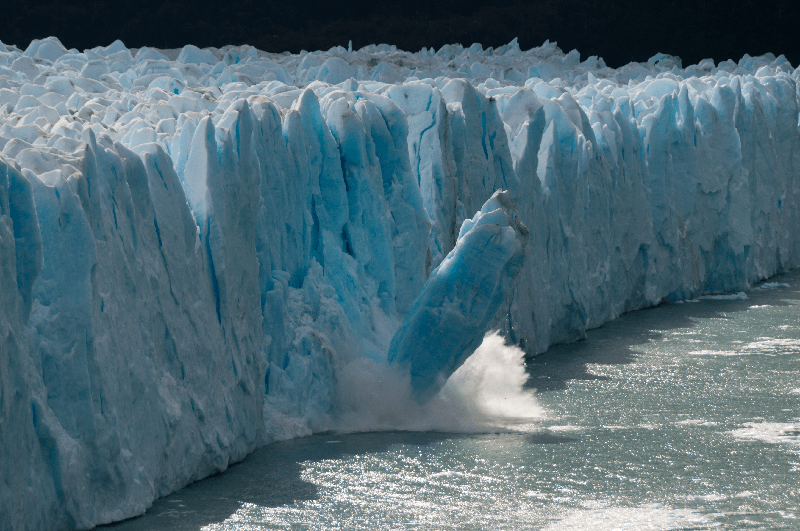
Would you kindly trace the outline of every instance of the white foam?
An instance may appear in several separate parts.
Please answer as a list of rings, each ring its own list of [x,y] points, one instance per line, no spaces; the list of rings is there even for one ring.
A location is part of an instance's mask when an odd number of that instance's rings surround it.
[[[449,379],[439,395],[425,405],[418,404],[412,397],[408,375],[400,374],[395,367],[379,364],[369,359],[357,359],[345,366],[339,375],[339,410],[330,428],[343,431],[402,430],[422,431],[429,430],[466,432],[502,429],[530,431],[537,428],[533,423],[519,424],[525,420],[542,420],[547,416],[535,399],[532,390],[522,389],[528,377],[525,371],[523,353],[519,348],[504,345],[503,339],[496,334],[488,334],[476,351]]]
[[[715,493],[699,495],[688,495],[684,496],[684,499],[691,501],[713,502],[726,500],[727,496]]]
[[[756,341],[746,344],[742,349],[751,350],[772,350],[770,351],[787,349],[791,350],[800,348],[800,339],[786,338],[781,338],[759,337]]]
[[[745,440],[756,440],[772,444],[788,444],[800,446],[800,423],[778,423],[764,422],[762,423],[746,423],[745,427],[734,430],[730,433],[737,438]]]
[[[441,471],[443,472],[436,473],[431,475],[430,478],[435,479],[459,479],[464,477],[464,473],[453,471]]]
[[[693,355],[702,356],[737,356],[745,354],[745,353],[733,351],[722,351],[703,349],[704,350],[689,351],[689,354]]]
[[[649,430],[653,430],[661,428],[661,425],[657,424],[653,424],[641,423],[643,424],[629,425],[602,425],[602,428],[615,431],[618,430],[643,429]]]
[[[480,412],[487,416],[511,419],[541,419],[545,417],[545,412],[538,404],[533,395],[533,391],[522,389],[528,378],[524,363],[524,352],[517,347],[505,345],[503,338],[494,333],[486,336],[481,346],[449,379],[442,392],[445,398],[455,401],[461,401],[470,406],[470,410]]]
[[[709,421],[702,419],[687,419],[685,420],[679,421],[674,424],[679,425],[685,425],[704,426],[708,427],[713,426],[717,426],[718,424],[717,422]]]
[[[740,356],[761,353],[787,353],[794,352],[800,348],[800,339],[761,337],[756,340],[742,345],[740,351],[722,350],[704,349],[689,351],[688,354],[699,356]],[[738,343],[734,341],[731,343]]]
[[[588,510],[578,510],[570,512],[567,516],[545,527],[542,531],[554,531],[583,530],[590,529],[594,531],[640,531],[644,530],[665,531],[674,529],[695,528],[702,528],[708,526],[711,522],[703,515],[691,510],[671,508],[658,504],[627,508],[621,507],[605,507]]]
[[[556,432],[570,432],[583,431],[585,428],[581,426],[567,425],[562,425],[558,426],[552,426],[548,427],[548,430]]]
[[[539,491],[527,491],[523,494],[525,497],[532,498],[547,500],[550,497],[546,494]]]

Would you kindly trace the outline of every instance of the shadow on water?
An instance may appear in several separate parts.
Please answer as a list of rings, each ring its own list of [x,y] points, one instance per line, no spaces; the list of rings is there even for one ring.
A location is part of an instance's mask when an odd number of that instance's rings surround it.
[[[319,498],[317,486],[300,478],[304,462],[343,458],[349,455],[361,455],[386,451],[395,443],[422,446],[461,436],[452,434],[421,432],[374,432],[376,433],[344,434],[327,433],[271,444],[257,450],[238,463],[231,466],[224,472],[196,482],[166,497],[158,499],[144,515],[97,528],[118,531],[194,531],[208,525],[222,522],[232,515],[246,502],[263,507],[276,507]]]
[[[663,337],[665,331],[690,328],[696,324],[696,319],[720,318],[725,319],[728,314],[744,311],[756,305],[785,306],[800,299],[800,269],[771,277],[767,282],[789,284],[790,288],[770,289],[758,289],[758,285],[746,292],[747,300],[703,300],[678,304],[669,303],[628,313],[596,329],[588,331],[586,338],[575,343],[552,346],[547,352],[527,359],[526,368],[530,376],[526,387],[535,389],[539,393],[564,390],[570,380],[605,380],[609,377],[592,374],[587,367],[591,364],[618,365],[634,363],[638,356],[635,347]]]
[[[157,499],[145,515],[99,528],[120,531],[168,530],[194,531],[208,525],[223,522],[232,515],[246,502],[267,508],[320,499],[317,486],[302,479],[304,463],[387,451],[394,445],[412,445],[422,447],[443,441],[471,437],[520,437],[530,445],[554,445],[574,443],[579,439],[543,432],[519,434],[461,434],[426,432],[375,432],[350,434],[325,433],[271,444],[254,452],[241,462],[233,465],[225,472],[194,483],[164,498]],[[577,343],[554,346],[545,353],[526,361],[530,376],[527,386],[541,392],[564,390],[570,380],[589,380],[606,379],[588,372],[588,364],[626,364],[635,362],[637,358],[635,347],[660,338],[665,331],[692,327],[698,318],[726,318],[727,314],[744,311],[755,305],[783,306],[800,299],[800,270],[774,277],[769,282],[787,283],[792,286],[787,289],[748,290],[746,300],[704,300],[697,303],[669,304],[630,313],[587,333],[587,338]]]
[[[424,432],[380,432],[341,434],[329,432],[268,445],[254,452],[241,462],[230,466],[227,471],[196,482],[166,497],[156,500],[144,515],[97,528],[119,531],[195,531],[209,525],[223,522],[235,513],[245,502],[267,508],[320,499],[317,486],[301,478],[304,463],[347,458],[347,456],[385,452],[395,445],[408,445],[422,448],[444,441],[463,439],[521,440],[531,445],[553,445],[577,442],[578,439],[543,432],[519,434],[511,433],[483,434]]]

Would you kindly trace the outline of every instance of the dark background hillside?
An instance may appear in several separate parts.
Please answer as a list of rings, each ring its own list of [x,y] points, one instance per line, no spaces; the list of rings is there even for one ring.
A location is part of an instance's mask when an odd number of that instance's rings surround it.
[[[738,60],[743,54],[783,53],[795,66],[800,62],[799,30],[800,0],[733,0],[665,0],[652,2],[639,0],[484,0],[398,1],[372,0],[308,1],[232,0],[225,2],[202,0],[79,1],[39,0],[17,0],[9,4],[0,27],[0,40],[25,48],[31,39],[55,35],[69,48],[85,49],[120,39],[128,46],[181,47],[188,42],[202,47],[246,43],[272,52],[326,49],[352,41],[355,48],[371,43],[389,43],[410,51],[458,42],[466,46],[478,41],[486,47],[504,45],[517,36],[523,49],[541,45],[545,39],[556,41],[565,52],[577,48],[583,58],[593,54],[603,57],[608,65],[618,67],[633,60],[644,61],[657,52],[681,56],[685,66],[707,57]]]

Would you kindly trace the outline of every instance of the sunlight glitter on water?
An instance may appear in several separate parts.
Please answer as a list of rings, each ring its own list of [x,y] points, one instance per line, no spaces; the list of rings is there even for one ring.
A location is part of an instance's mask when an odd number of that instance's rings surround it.
[[[748,291],[746,297],[708,299],[692,304],[669,304],[628,315],[589,333],[586,341],[557,347],[529,361],[527,386],[538,389],[534,396],[521,387],[519,356],[490,337],[480,355],[449,386],[450,398],[457,397],[473,414],[454,423],[453,409],[431,409],[423,420],[433,429],[456,426],[457,431],[390,431],[399,427],[382,421],[378,427],[389,431],[360,433],[350,429],[269,445],[222,475],[198,483],[156,503],[150,517],[132,520],[123,530],[156,529],[256,530],[269,529],[397,529],[672,530],[725,529],[796,530],[800,513],[800,309],[800,292],[785,285],[800,285],[800,271]],[[403,429],[426,429],[392,404],[383,408],[408,425]],[[228,504],[197,519],[189,510],[198,514],[224,499]],[[483,406],[504,395],[499,412]],[[181,513],[169,499],[177,496],[188,507]],[[165,516],[182,513],[187,525]],[[504,386],[504,377],[516,383]],[[503,411],[503,403],[516,404]]]
[[[591,530],[596,531],[642,531],[646,530],[661,531],[692,528],[699,529],[706,529],[710,523],[708,519],[697,512],[683,509],[676,509],[654,504],[649,506],[628,508],[608,507],[572,511],[567,516],[555,523],[546,526],[543,531]]]

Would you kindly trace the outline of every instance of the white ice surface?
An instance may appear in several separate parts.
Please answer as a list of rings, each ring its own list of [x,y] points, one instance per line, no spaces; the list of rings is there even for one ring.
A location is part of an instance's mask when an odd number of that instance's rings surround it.
[[[80,53],[51,38],[33,42],[26,50],[0,43],[0,510],[0,529],[84,528],[141,513],[155,498],[221,469],[263,443],[336,426],[340,405],[336,386],[343,369],[368,363],[385,368],[392,339],[404,321],[417,323],[398,337],[394,359],[425,359],[421,337],[442,338],[443,351],[418,396],[441,384],[477,345],[474,338],[493,328],[531,354],[572,339],[628,310],[702,295],[737,292],[779,271],[800,265],[800,133],[798,129],[798,72],[781,55],[681,67],[680,59],[662,55],[612,71],[598,58],[563,53],[552,43],[523,52],[515,41],[498,49],[452,45],[410,54],[385,45],[292,55],[264,53],[249,46],[183,50],[128,49],[120,42]],[[423,287],[448,255],[481,274],[446,281],[480,281],[449,291]],[[465,327],[460,345],[445,341],[448,329],[425,330],[416,310],[442,308]],[[516,241],[523,249],[479,267],[482,254],[461,225],[492,226],[503,246],[481,239],[491,257]],[[514,207],[484,207],[496,190],[507,190]],[[508,239],[512,217],[529,230]]]

